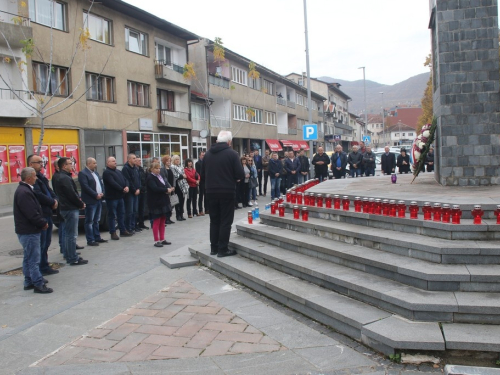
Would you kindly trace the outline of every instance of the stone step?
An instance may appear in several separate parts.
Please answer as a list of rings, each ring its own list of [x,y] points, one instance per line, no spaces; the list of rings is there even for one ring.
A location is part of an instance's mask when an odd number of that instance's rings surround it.
[[[460,265],[438,264],[394,254],[374,249],[331,240],[331,239],[319,237],[266,225],[240,223],[235,226],[239,235],[276,246],[287,251],[303,254],[316,258],[403,283],[420,289],[436,291],[496,292],[500,291],[500,265]]]
[[[431,291],[424,290],[382,277],[306,255],[283,249],[277,245],[273,245],[241,236],[232,236],[229,246],[243,256],[266,265],[270,267],[339,293],[397,314],[410,320],[496,324],[500,324],[500,299],[498,293]]]
[[[354,222],[338,221],[337,214],[328,214],[310,211],[308,222],[292,219],[291,211],[286,213],[284,218],[277,215],[271,215],[269,211],[264,211],[260,216],[260,220],[265,224],[332,239],[337,241],[360,245],[392,253],[436,263],[451,264],[500,264],[500,243],[495,241],[453,240],[430,237],[422,234],[405,232],[403,228],[394,223],[386,224],[387,228],[362,226],[371,220],[365,219],[355,219]],[[395,219],[386,217],[376,217],[380,220]],[[350,216],[339,216],[344,218]]]
[[[220,258],[209,255],[210,246],[205,244],[190,245],[190,252],[205,265],[307,316],[329,326],[342,333],[388,355],[392,354],[397,350],[434,350],[441,351],[445,349],[445,344],[438,322],[412,322],[360,301],[350,298],[245,258],[240,256]],[[392,328],[396,325],[401,329],[396,330]]]
[[[349,211],[338,210],[307,206],[309,213],[309,217],[318,217],[339,222],[344,222],[362,226],[368,228],[368,227],[394,230],[398,232],[420,234],[429,237],[439,238],[453,240],[467,240],[492,241],[500,239],[500,225],[496,224],[496,220],[483,220],[482,224],[474,225],[472,219],[463,219],[459,225],[437,222],[430,220],[423,220],[423,215],[419,214],[418,219],[410,219],[408,212],[405,218],[401,218],[355,212],[352,207]],[[286,207],[291,210],[293,205],[290,203],[285,203]]]

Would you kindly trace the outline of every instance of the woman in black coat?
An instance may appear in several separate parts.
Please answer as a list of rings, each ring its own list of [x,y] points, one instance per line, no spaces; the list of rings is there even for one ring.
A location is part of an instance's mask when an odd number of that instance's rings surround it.
[[[410,159],[408,154],[407,154],[405,149],[401,149],[401,153],[398,157],[397,159],[397,163],[396,163],[400,174],[405,173],[407,173],[406,174],[410,172]]]
[[[147,178],[146,182],[147,190],[147,202],[149,209],[150,218],[153,219],[153,232],[155,244],[153,245],[156,247],[163,247],[163,245],[170,245],[171,243],[165,240],[165,224],[167,216],[171,211],[169,195],[174,189],[170,185],[160,174],[160,163],[154,162],[151,166],[150,173]]]

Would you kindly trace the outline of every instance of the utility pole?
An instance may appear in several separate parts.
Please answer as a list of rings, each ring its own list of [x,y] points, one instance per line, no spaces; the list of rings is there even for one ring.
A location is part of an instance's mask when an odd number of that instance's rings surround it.
[[[308,42],[308,37],[307,14],[307,0],[303,0],[304,8],[304,17],[305,33],[306,61],[307,83],[307,89],[308,111],[308,120],[309,124],[312,124],[312,103],[311,98],[310,75],[309,51]],[[309,142],[310,154],[311,160],[313,156],[313,141],[311,139]],[[313,167],[311,162],[310,169],[310,173],[311,179],[313,176]]]
[[[383,142],[386,143],[385,140],[385,115],[384,100],[383,96],[384,92],[380,92],[382,100],[382,117],[383,133],[382,131],[383,137]],[[384,145],[385,148],[385,144]]]
[[[366,90],[366,85],[365,72],[365,68],[364,66],[357,69],[363,69],[363,75],[364,93],[364,104],[365,124],[365,128],[366,130],[368,125],[367,120],[367,109]],[[362,134],[362,138],[363,140],[363,135],[365,134]]]

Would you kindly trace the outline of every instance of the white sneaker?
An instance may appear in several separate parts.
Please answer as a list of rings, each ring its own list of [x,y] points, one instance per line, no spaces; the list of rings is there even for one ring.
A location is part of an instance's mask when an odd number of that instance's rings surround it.
[[[254,206],[253,205],[252,201],[249,201],[248,205],[250,206]]]

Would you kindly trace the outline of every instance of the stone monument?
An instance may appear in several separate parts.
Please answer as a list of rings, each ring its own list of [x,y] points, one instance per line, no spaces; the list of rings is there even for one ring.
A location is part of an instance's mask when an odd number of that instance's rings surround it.
[[[441,185],[471,186],[500,184],[500,117],[498,23],[498,0],[430,0],[430,24],[432,43],[433,70],[433,99],[434,113],[437,118],[435,178]]]

